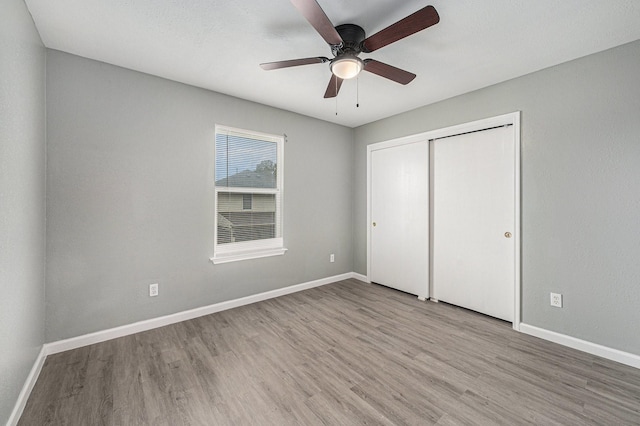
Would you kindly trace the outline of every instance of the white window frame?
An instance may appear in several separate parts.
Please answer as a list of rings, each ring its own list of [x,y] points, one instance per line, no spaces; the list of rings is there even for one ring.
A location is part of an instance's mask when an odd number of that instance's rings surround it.
[[[284,216],[283,212],[284,155],[284,136],[276,135],[241,129],[220,125],[215,125],[214,150],[214,256],[209,260],[216,264],[273,256],[282,255],[288,250],[284,247],[284,234],[283,230]],[[270,141],[276,143],[276,159],[277,169],[275,189],[265,188],[223,187],[215,185],[215,163],[216,159],[215,138],[219,133]],[[276,216],[276,233],[279,237],[268,239],[222,244],[218,245],[218,195],[221,192],[246,193],[257,193],[276,194]]]

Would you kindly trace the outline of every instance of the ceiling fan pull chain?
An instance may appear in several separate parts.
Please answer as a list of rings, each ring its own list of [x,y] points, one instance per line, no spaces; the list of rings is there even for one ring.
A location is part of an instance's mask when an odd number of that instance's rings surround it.
[[[356,102],[356,107],[359,108],[359,77],[356,77],[356,98],[357,104]]]
[[[338,116],[338,102],[337,98],[338,88],[338,81],[336,77],[335,82],[336,87],[335,106],[335,115]]]

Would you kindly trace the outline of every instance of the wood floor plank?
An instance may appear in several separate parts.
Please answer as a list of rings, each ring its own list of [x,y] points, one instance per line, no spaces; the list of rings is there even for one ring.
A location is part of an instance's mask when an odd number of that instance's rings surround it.
[[[513,331],[508,323],[442,303],[423,302],[401,292],[351,279],[50,356],[47,358],[26,406],[19,425],[233,425],[244,424],[277,425],[518,425],[522,424],[567,425],[640,425],[640,370]]]

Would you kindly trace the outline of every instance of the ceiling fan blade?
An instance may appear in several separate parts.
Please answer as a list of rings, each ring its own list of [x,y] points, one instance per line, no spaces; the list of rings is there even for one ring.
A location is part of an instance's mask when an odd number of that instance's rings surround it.
[[[362,43],[362,50],[366,53],[372,52],[392,43],[416,33],[438,23],[440,19],[436,9],[432,6],[426,6],[426,7],[406,17],[373,35],[365,39]]]
[[[336,97],[341,87],[343,81],[344,80],[332,74],[332,76],[325,93],[324,98],[331,98]]]
[[[367,59],[363,61],[365,62],[364,70],[399,83],[405,85],[411,82],[416,76],[415,74],[409,72],[387,64],[371,59]]]
[[[343,40],[316,0],[291,0],[291,2],[316,30],[329,45],[339,45],[343,43]]]
[[[324,63],[329,62],[329,59],[325,57],[313,57],[309,58],[304,58],[291,60],[279,61],[259,64],[265,70],[271,70],[290,67],[313,64],[318,63]]]

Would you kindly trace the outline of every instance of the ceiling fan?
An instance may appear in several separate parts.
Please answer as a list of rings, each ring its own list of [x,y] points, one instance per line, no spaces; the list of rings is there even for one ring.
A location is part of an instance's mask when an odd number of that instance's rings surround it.
[[[329,45],[334,58],[330,59],[326,57],[313,57],[265,63],[259,65],[265,70],[269,70],[320,63],[329,63],[332,74],[330,81],[325,93],[324,98],[336,97],[344,80],[357,76],[361,70],[370,72],[404,85],[412,81],[417,75],[373,59],[359,59],[359,53],[370,53],[438,23],[440,19],[438,14],[433,6],[427,6],[393,24],[373,35],[365,38],[365,30],[356,24],[345,24],[334,27],[316,0],[291,0],[292,3]]]

